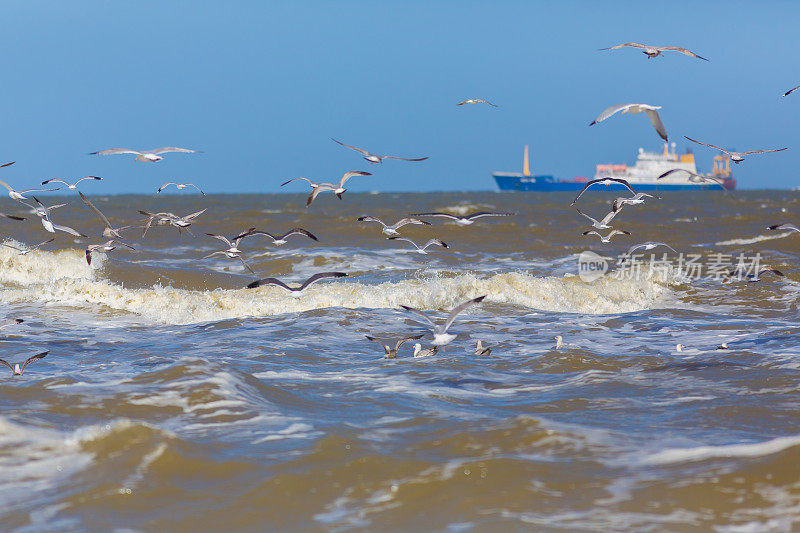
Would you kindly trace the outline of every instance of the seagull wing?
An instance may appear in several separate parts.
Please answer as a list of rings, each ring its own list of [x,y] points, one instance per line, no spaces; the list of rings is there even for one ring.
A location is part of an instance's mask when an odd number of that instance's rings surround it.
[[[365,335],[366,338],[371,341],[379,343],[383,348],[385,352],[386,355],[390,354],[391,350],[390,346],[383,340],[367,335]]]
[[[659,114],[656,110],[652,109],[645,109],[646,113],[657,132],[662,139],[666,142],[668,142],[668,136],[665,127],[662,122]]]
[[[29,358],[21,365],[20,369],[21,373],[30,363],[43,358],[49,353],[49,351],[46,351],[39,353]]]
[[[395,347],[395,351],[399,350],[399,349],[404,343],[409,341],[412,340],[418,340],[424,336],[424,334],[418,334],[420,335],[407,336],[397,341]]]
[[[288,180],[280,185],[280,186],[284,186],[287,184],[297,180],[304,180],[306,181],[313,187],[317,185],[315,182],[313,182],[307,178],[303,177],[299,177]]]
[[[599,224],[599,222],[595,219],[592,217],[582,212],[578,209],[576,207],[576,210],[578,213],[594,223],[595,224]]]
[[[0,364],[2,364],[6,366],[13,371],[14,371],[14,367],[9,363],[6,361],[2,359],[0,359]]]
[[[293,228],[280,237],[280,239],[284,239],[289,236],[294,234],[298,234],[306,236],[313,240],[318,241],[317,237],[308,231],[302,228]]]
[[[691,175],[693,175],[697,176],[697,174],[685,169],[677,168],[675,169],[671,169],[663,173],[656,178],[657,179],[661,179],[666,177],[676,172],[685,172]]]
[[[207,233],[206,234],[206,235],[211,236],[220,240],[226,243],[229,247],[233,247],[233,243],[226,237],[222,235]]]
[[[430,157],[416,158],[405,158],[393,156],[382,156],[383,159],[392,159],[408,161],[423,161],[429,158]]]
[[[407,311],[414,313],[419,316],[423,318],[425,322],[426,322],[432,327],[435,332],[437,325],[433,321],[427,314],[420,310],[411,306],[401,305],[400,307]]]
[[[348,274],[341,272],[322,272],[313,275],[304,282],[297,290],[301,291],[310,285],[322,279],[327,278],[333,278],[346,277]]]
[[[156,155],[164,153],[176,152],[191,153],[195,153],[198,151],[189,149],[174,147],[164,147],[151,150],[150,153],[156,154]]]
[[[203,209],[203,210],[189,214],[183,217],[180,217],[184,220],[191,220],[199,216],[205,212],[208,208]]]
[[[370,216],[362,216],[357,219],[358,221],[367,222],[376,222],[380,224],[384,227],[388,225],[380,219],[376,217]]]
[[[75,236],[82,237],[86,238],[87,236],[74,229],[70,227],[55,224],[51,224],[55,230],[58,230],[71,234]]]
[[[412,224],[417,225],[432,225],[428,222],[422,221],[418,219],[412,218],[403,218],[398,221],[393,225],[397,229],[406,225]]]
[[[79,195],[87,206],[100,218],[107,228],[111,228],[113,229],[108,219],[87,199],[83,193],[79,191]]]
[[[782,96],[787,96],[798,89],[800,89],[800,85],[798,86],[793,88],[783,94]]]
[[[451,214],[439,212],[429,212],[427,213],[412,213],[411,216],[436,216],[449,218],[455,220],[459,220],[461,217],[456,216]]]
[[[624,47],[632,47],[636,48],[643,49],[647,48],[647,46],[639,43],[632,42],[630,43],[625,43],[606,48],[602,48],[598,50],[613,50],[618,49]]]
[[[482,212],[478,212],[466,216],[463,218],[469,220],[484,217],[497,217],[514,216],[516,213],[504,213]]]
[[[132,154],[141,155],[141,152],[135,150],[122,148],[116,149],[109,149],[93,152],[89,155],[105,155],[126,154]]]
[[[627,103],[624,104],[618,104],[610,107],[603,111],[595,120],[590,123],[590,126],[603,121],[615,114],[637,104]]]
[[[254,275],[256,275],[255,271],[247,264],[241,256],[237,256],[237,257],[243,265],[249,271]]]
[[[345,182],[354,176],[367,176],[372,174],[368,172],[358,171],[349,171],[344,174],[339,182],[339,187],[343,187]]]
[[[162,190],[170,185],[178,185],[174,182],[166,182],[157,190],[157,194],[161,192]]]
[[[780,148],[782,149],[764,150],[755,150],[751,151],[741,152],[742,155],[753,154],[766,153],[783,151],[789,148]]]
[[[82,181],[85,180],[100,180],[104,179],[102,177],[92,176],[85,176],[76,181],[74,185],[76,185]],[[70,185],[66,183],[65,181],[65,184]]]
[[[69,186],[70,184],[64,180],[59,178],[52,178],[41,182],[41,185],[45,185],[54,182],[59,182],[64,184],[65,185]]]
[[[251,283],[245,287],[249,289],[258,287],[262,285],[276,285],[281,287],[287,290],[292,290],[292,288],[287,285],[283,282],[275,278],[263,278],[265,279],[260,279]]]
[[[1,185],[6,188],[9,192],[14,192],[14,189],[11,187],[5,182],[1,180],[0,181],[0,185]]]
[[[687,49],[682,47],[670,46],[666,46],[664,47],[660,47],[657,49],[664,51],[674,51],[679,52],[685,55],[697,58],[708,61],[709,60]]]
[[[613,218],[620,212],[625,203],[618,205],[616,210],[613,209],[608,213],[605,216],[600,222],[601,225],[608,225]]]
[[[714,148],[723,152],[727,154],[731,154],[731,152],[717,146],[706,143],[689,138],[688,136],[683,136],[687,139],[695,143],[703,145]]]
[[[428,247],[432,245],[436,245],[440,246],[444,248],[449,248],[449,246],[443,241],[439,239],[429,239],[421,249],[424,250]]]
[[[205,195],[204,191],[196,185],[192,183],[186,183],[185,186],[191,186],[198,190],[202,195]]]
[[[6,167],[14,164],[15,162],[14,161],[0,165],[0,168]]]
[[[356,151],[366,156],[367,156],[374,155],[363,149],[343,143],[335,139],[331,138],[333,141],[341,145]]]
[[[419,250],[421,249],[414,241],[409,238],[396,236],[391,236],[393,237],[388,237],[387,240],[399,240],[409,242]]]
[[[452,324],[458,314],[459,314],[468,308],[479,303],[483,301],[486,296],[485,295],[467,301],[460,304],[455,308],[452,311],[448,317],[444,325],[443,332],[446,332]]]
[[[800,232],[800,228],[793,224],[785,223],[784,224],[780,224],[768,226],[768,228],[766,229],[773,230],[791,230],[795,231]]]

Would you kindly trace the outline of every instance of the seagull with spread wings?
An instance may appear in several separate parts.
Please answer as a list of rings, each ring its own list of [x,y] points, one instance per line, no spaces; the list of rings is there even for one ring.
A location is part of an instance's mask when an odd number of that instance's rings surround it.
[[[154,162],[162,160],[163,156],[159,154],[176,152],[185,153],[198,153],[198,151],[189,149],[174,147],[164,147],[150,150],[140,151],[124,148],[102,150],[90,153],[90,155],[106,155],[129,154],[134,154],[136,160],[146,162]]]
[[[467,104],[473,104],[484,103],[494,107],[498,107],[498,106],[492,103],[482,99],[467,99],[455,105],[459,106]]]
[[[669,51],[673,51],[681,53],[688,56],[708,61],[709,60],[683,47],[671,46],[653,46],[633,42],[629,43],[625,43],[610,47],[598,49],[602,51],[609,50],[613,50],[625,47],[630,47],[640,49],[649,59],[653,59],[659,56],[663,56],[662,52]]]
[[[31,363],[40,359],[44,358],[50,351],[44,351],[33,356],[29,358],[22,363],[16,363],[12,366],[11,364],[4,360],[0,358],[0,363],[6,366],[12,370],[14,376],[21,376],[26,367]]]
[[[72,190],[76,190],[78,185],[81,181],[88,180],[102,180],[103,178],[95,176],[86,176],[81,178],[72,184],[60,178],[54,178],[43,181],[40,185],[44,185],[55,182],[61,183],[67,186],[68,189]]]
[[[407,336],[395,341],[373,337],[369,335],[364,335],[368,340],[379,343],[383,348],[385,352],[384,358],[389,359],[393,359],[397,357],[397,352],[404,343],[411,340],[417,340],[423,337],[424,334]],[[391,346],[392,342],[395,342],[393,347]]]
[[[162,185],[157,191],[157,195],[163,190],[170,185],[175,185],[178,190],[181,190],[188,187],[193,187],[199,191],[203,195],[205,195],[204,191],[201,190],[198,186],[194,184],[189,182],[185,183],[167,182]]]
[[[780,149],[764,150],[756,150],[741,152],[733,152],[717,146],[692,139],[687,136],[683,136],[687,139],[695,143],[714,148],[728,155],[733,162],[738,164],[745,159],[744,156],[751,154],[757,154],[774,152],[778,152],[788,149],[785,147]]]
[[[364,159],[370,162],[370,164],[381,163],[383,159],[393,159],[407,161],[424,161],[430,157],[414,158],[406,158],[394,156],[382,156],[371,153],[363,149],[343,143],[335,139],[331,138],[334,142],[358,152],[364,156]]]
[[[329,278],[347,277],[347,273],[337,272],[322,272],[313,275],[305,281],[298,287],[291,287],[282,281],[275,278],[266,278],[257,280],[247,285],[246,288],[250,289],[265,285],[275,285],[287,290],[292,297],[299,298],[303,296],[306,288],[322,279]]]
[[[352,176],[368,176],[373,174],[361,171],[348,171],[343,175],[338,184],[330,183],[319,183],[313,182],[307,178],[301,177],[291,179],[281,184],[283,186],[297,180],[306,180],[312,188],[312,191],[307,200],[306,207],[309,207],[319,193],[323,191],[331,191],[340,199],[342,198],[342,194],[348,190],[343,186]]]
[[[443,325],[438,325],[425,313],[419,309],[409,306],[401,305],[402,309],[415,314],[423,319],[431,328],[434,337],[432,343],[435,346],[445,346],[454,340],[458,336],[447,332],[452,325],[456,317],[461,313],[474,305],[481,303],[487,295],[483,295],[469,300],[460,304],[453,309],[445,321]]]
[[[612,106],[603,111],[595,120],[590,123],[590,126],[603,121],[619,112],[633,114],[646,113],[657,133],[666,142],[668,142],[668,137],[666,129],[657,110],[662,106],[655,106],[647,104],[633,103],[626,103]]]
[[[280,246],[286,243],[289,236],[297,234],[305,236],[317,242],[318,238],[307,230],[298,227],[290,230],[281,235],[275,235],[265,231],[253,229],[247,230],[234,238],[238,239],[253,235],[263,235],[267,236],[273,240],[273,245]]]
[[[357,219],[358,221],[367,222],[376,222],[381,224],[383,233],[387,235],[397,235],[399,234],[398,230],[405,225],[431,225],[430,223],[413,218],[402,218],[390,226],[377,217],[369,216],[362,216]]]
[[[464,226],[473,224],[478,218],[489,217],[501,217],[514,216],[515,213],[483,212],[477,212],[462,216],[454,215],[442,212],[428,212],[424,213],[414,213],[409,216],[426,216],[443,217],[451,219],[459,226]]]

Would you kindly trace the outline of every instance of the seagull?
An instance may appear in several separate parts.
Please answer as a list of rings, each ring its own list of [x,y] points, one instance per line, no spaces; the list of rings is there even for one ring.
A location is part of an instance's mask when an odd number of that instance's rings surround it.
[[[60,204],[48,207],[44,206],[35,196],[31,197],[38,203],[38,207],[28,206],[33,208],[38,216],[41,218],[41,222],[46,231],[54,234],[56,229],[79,237],[87,237],[87,236],[70,227],[55,224],[50,220],[49,211],[58,207],[65,205],[66,204]]]
[[[631,233],[627,231],[613,229],[607,236],[603,236],[595,230],[589,230],[582,233],[585,236],[591,234],[597,235],[601,240],[602,243],[610,243],[613,236],[618,234],[631,235]]]
[[[683,136],[687,139],[695,143],[703,145],[714,148],[728,155],[734,163],[739,163],[744,160],[744,155],[765,153],[782,151],[788,149],[785,147],[780,149],[768,150],[757,150],[742,152],[732,152],[716,146],[695,140],[686,136]]]
[[[409,242],[415,247],[417,252],[421,254],[427,254],[426,250],[429,246],[433,245],[437,245],[446,248],[450,247],[444,242],[438,239],[431,239],[426,242],[422,247],[418,246],[414,241],[408,238],[403,237],[391,236],[386,240],[400,240]]]
[[[438,351],[438,347],[434,346],[428,349],[422,349],[421,344],[416,342],[414,345],[414,352],[413,357],[426,357],[435,355]]]
[[[798,86],[793,88],[786,92],[782,95],[783,97],[787,96],[798,89],[800,89],[800,85]]]
[[[419,335],[409,336],[397,340],[393,349],[390,345],[392,341],[381,339],[367,335],[364,336],[369,340],[380,343],[385,351],[385,359],[393,359],[397,357],[397,352],[402,344],[411,340],[417,340],[423,337],[424,333]]]
[[[416,314],[423,318],[431,327],[434,337],[432,343],[435,346],[445,346],[454,340],[458,336],[455,334],[451,334],[447,332],[450,327],[457,316],[459,314],[468,308],[483,301],[486,295],[466,301],[460,304],[454,308],[447,318],[443,326],[438,325],[431,320],[426,313],[416,308],[408,306],[401,305],[402,309]]]
[[[676,172],[686,172],[689,176],[688,181],[694,183],[699,183],[712,182],[720,186],[724,190],[725,190],[724,186],[721,180],[717,178],[708,176],[704,176],[685,169],[679,168],[675,168],[667,171],[658,176],[656,179],[661,179],[666,177]]]
[[[413,218],[405,218],[401,219],[392,225],[388,225],[377,217],[369,216],[362,216],[357,219],[358,221],[369,222],[377,222],[382,225],[382,232],[387,235],[398,235],[398,229],[406,225],[412,224],[417,225],[431,225],[430,223]]]
[[[28,358],[23,364],[17,363],[12,366],[12,365],[6,361],[0,358],[0,363],[6,366],[12,370],[14,376],[21,376],[26,367],[32,362],[44,358],[50,351],[45,351]]]
[[[206,209],[180,217],[172,213],[167,212],[155,213],[150,213],[139,209],[139,213],[148,217],[148,219],[144,226],[142,237],[144,237],[154,221],[155,221],[157,225],[172,225],[179,228],[180,231],[189,227],[195,218],[204,213],[207,209]],[[191,230],[187,230],[191,235]]]
[[[310,206],[310,205],[319,193],[326,190],[331,190],[340,200],[342,195],[347,189],[344,188],[344,183],[353,176],[365,176],[372,175],[371,173],[359,171],[348,171],[343,175],[338,184],[328,183],[316,183],[304,177],[294,178],[287,181],[281,184],[281,187],[293,181],[300,180],[305,180],[311,185],[312,191],[307,200],[306,207]]]
[[[458,106],[466,104],[470,104],[485,103],[489,105],[494,107],[498,107],[498,106],[492,103],[482,99],[468,99],[456,104]]]
[[[251,273],[256,274],[248,264],[244,260],[241,256],[241,250],[239,250],[238,246],[243,236],[239,236],[233,239],[233,241],[222,235],[207,233],[205,234],[216,238],[226,243],[229,247],[228,249],[214,252],[203,257],[205,259],[221,253],[229,258],[235,258],[240,260],[241,262]]]
[[[317,242],[318,238],[303,228],[294,228],[281,235],[274,235],[268,232],[254,229],[248,230],[234,238],[237,239],[253,235],[265,235],[269,237],[273,240],[273,244],[277,246],[284,245],[287,241],[287,237],[296,234],[306,236]]]
[[[42,242],[34,246],[25,249],[21,249],[9,244],[5,243],[0,243],[0,245],[13,249],[19,252],[19,255],[26,255],[32,251],[39,249],[42,245],[47,244],[55,240],[54,237],[50,239]]]
[[[577,212],[592,222],[592,226],[597,229],[610,229],[613,227],[608,224],[619,212],[623,206],[620,206],[620,209],[610,211],[603,219],[599,221],[588,215],[584,213],[577,208],[576,209]]]
[[[41,185],[45,185],[53,182],[57,182],[62,183],[67,186],[68,189],[72,190],[76,190],[78,183],[84,180],[101,180],[104,178],[93,176],[85,176],[76,181],[75,183],[71,184],[64,180],[59,178],[54,178],[41,182]]]
[[[656,46],[640,44],[640,43],[631,42],[617,45],[612,47],[599,49],[600,50],[613,50],[625,47],[631,47],[641,49],[643,53],[647,55],[650,60],[659,56],[663,56],[662,52],[667,51],[674,51],[679,52],[685,55],[708,61],[709,60],[685,48],[673,46]]]
[[[790,230],[800,232],[800,227],[799,229],[796,225],[787,223],[782,223],[784,224],[779,224],[768,226],[767,229],[772,230]]]
[[[408,161],[422,161],[427,159],[430,157],[416,158],[405,158],[393,156],[381,156],[371,153],[367,151],[341,142],[335,139],[330,138],[335,142],[343,146],[347,147],[360,153],[364,155],[364,159],[368,161],[372,164],[378,163],[382,163],[382,159],[394,159]]]
[[[635,205],[644,203],[644,198],[646,197],[658,199],[661,199],[661,197],[642,192],[638,192],[632,197],[618,197],[614,202],[612,206],[612,210],[616,211],[620,209],[624,205],[628,204]]]
[[[483,346],[481,340],[478,340],[476,346],[475,355],[490,355],[491,353],[491,347],[487,346]]]
[[[623,256],[621,263],[625,262],[628,257],[630,257],[633,252],[641,248],[643,248],[645,251],[653,249],[659,246],[663,246],[671,250],[676,253],[678,252],[666,243],[660,242],[649,241],[647,242],[638,244],[630,247],[626,253]]]
[[[275,278],[268,278],[260,279],[251,283],[245,287],[249,289],[258,287],[262,285],[276,285],[290,292],[290,295],[295,298],[303,296],[304,290],[309,286],[321,279],[328,278],[337,278],[347,276],[347,273],[337,272],[322,272],[313,275],[304,282],[298,287],[290,287],[283,282]]]
[[[87,264],[91,265],[92,257],[92,253],[99,251],[104,252],[108,252],[117,248],[113,243],[118,242],[124,246],[132,250],[135,250],[135,248],[123,242],[112,239],[102,244],[90,245],[86,247],[85,254]]]
[[[610,107],[603,111],[595,120],[590,123],[590,126],[605,120],[618,112],[635,114],[642,113],[646,113],[659,136],[666,142],[668,142],[668,136],[665,128],[657,111],[662,106],[654,106],[646,104],[627,103],[625,104],[618,104]]]
[[[761,267],[760,267],[757,273],[747,275],[746,277],[749,282],[756,282],[761,281],[761,275],[767,273],[775,275],[777,277],[787,277],[782,272],[766,265]],[[734,276],[738,275],[738,280],[742,280],[740,269],[732,269],[723,280],[723,283],[728,283],[733,281]]]
[[[453,220],[457,225],[462,226],[470,225],[474,223],[476,219],[484,217],[501,217],[512,216],[516,215],[513,213],[476,212],[465,216],[459,216],[441,212],[430,212],[426,213],[419,213],[411,214],[411,216],[434,216],[445,217]]]
[[[632,187],[625,179],[609,177],[605,177],[591,180],[584,186],[576,197],[570,205],[570,206],[574,206],[577,201],[588,188],[595,184],[600,184],[609,185],[613,183],[618,183],[624,186],[632,193],[635,195],[638,193]]]
[[[121,227],[116,229],[112,227],[109,221],[100,210],[95,207],[82,192],[78,191],[80,196],[84,202],[101,220],[105,226],[102,235],[107,238],[121,240],[123,237],[119,232],[123,230],[128,229],[135,226],[130,225]]]
[[[563,341],[563,337],[560,335],[556,335],[553,340],[556,340],[556,344],[553,349],[557,349],[555,350],[561,349],[564,345]]]
[[[15,200],[20,201],[28,199],[27,197],[22,194],[30,192],[36,192],[40,191],[45,192],[50,192],[59,190],[61,189],[46,189],[34,188],[18,191],[14,189],[4,181],[0,180],[0,184],[4,187],[9,191],[8,196]],[[3,165],[0,165],[0,168],[7,166],[14,162]]]
[[[169,185],[175,185],[178,190],[181,190],[190,186],[196,188],[202,195],[206,195],[199,187],[192,183],[183,183],[167,182],[162,185],[157,191],[157,195],[158,194]]]
[[[163,147],[151,150],[141,151],[121,148],[119,149],[108,149],[90,153],[90,155],[105,155],[128,154],[132,154],[136,155],[136,160],[146,162],[154,162],[162,160],[163,158],[160,154],[173,152],[192,153],[197,153],[197,151],[183,148],[171,147]]]

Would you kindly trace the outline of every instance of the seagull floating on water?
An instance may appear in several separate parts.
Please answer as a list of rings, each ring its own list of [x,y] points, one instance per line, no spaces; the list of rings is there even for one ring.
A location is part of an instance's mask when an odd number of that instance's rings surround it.
[[[556,335],[553,340],[556,340],[556,344],[553,349],[557,349],[555,350],[561,349],[564,345],[563,341],[563,337],[560,335]]]
[[[71,184],[68,182],[60,178],[54,178],[43,181],[40,185],[44,185],[55,182],[61,183],[67,186],[68,189],[72,190],[76,190],[78,185],[81,181],[88,180],[102,180],[103,178],[95,176],[86,176],[79,179],[75,182]]]
[[[0,358],[0,363],[6,366],[12,370],[14,376],[21,376],[28,365],[33,362],[43,358],[49,353],[49,351],[45,351],[28,358],[23,364],[17,363],[12,366],[11,364],[4,360]]]
[[[276,285],[290,292],[290,296],[297,298],[301,297],[307,287],[320,280],[326,278],[336,278],[348,276],[347,274],[342,272],[322,272],[313,275],[304,282],[298,287],[290,287],[283,282],[275,278],[268,278],[260,279],[251,283],[245,287],[249,289],[256,288],[262,285]]]
[[[468,99],[456,104],[458,106],[468,104],[472,104],[485,103],[489,105],[494,107],[498,107],[498,106],[492,103],[482,99]]]
[[[603,236],[598,232],[594,230],[589,230],[582,233],[583,237],[584,236],[592,234],[599,236],[601,240],[601,242],[606,244],[611,242],[611,238],[616,235],[619,234],[627,235],[631,235],[631,233],[627,231],[614,229],[607,235]]]
[[[662,106],[655,106],[647,104],[633,103],[627,103],[625,104],[618,104],[610,107],[603,111],[595,120],[590,123],[590,126],[603,121],[619,112],[633,114],[646,113],[657,133],[666,142],[668,142],[668,136],[664,125],[657,110]]]
[[[422,349],[421,343],[415,343],[414,348],[413,357],[426,357],[435,355],[438,351],[438,347],[434,346],[431,348],[426,349]]]
[[[597,184],[610,185],[614,183],[620,184],[627,188],[627,189],[636,196],[637,192],[632,187],[625,179],[620,178],[606,177],[591,180],[584,186],[569,206],[574,206],[585,191],[593,185]]]
[[[404,305],[400,306],[405,310],[413,313],[421,317],[430,325],[434,337],[432,343],[435,346],[445,346],[454,340],[458,336],[455,334],[451,334],[447,332],[457,316],[462,312],[472,306],[478,304],[483,301],[486,295],[466,301],[460,304],[454,308],[445,321],[444,325],[438,325],[424,312],[416,308]]]
[[[395,342],[394,347],[390,347],[393,341],[389,340],[381,339],[367,335],[364,336],[371,341],[378,342],[383,348],[385,352],[385,359],[393,359],[397,357],[397,352],[404,343],[411,340],[417,340],[423,337],[423,333],[418,335],[408,336],[400,339]]]
[[[426,249],[430,246],[435,245],[440,246],[444,248],[450,248],[447,244],[439,239],[430,239],[422,246],[417,245],[414,241],[408,238],[403,237],[391,236],[386,240],[400,240],[408,242],[412,244],[416,249],[418,253],[427,255]]]
[[[376,222],[382,225],[382,232],[387,235],[398,235],[398,229],[406,225],[412,224],[417,225],[431,225],[430,223],[413,218],[403,218],[396,222],[392,225],[388,225],[379,218],[371,216],[362,216],[357,219],[358,221],[369,222]]]
[[[782,151],[788,149],[785,147],[780,149],[766,150],[756,150],[741,152],[732,152],[714,145],[695,140],[686,136],[683,137],[695,143],[714,148],[728,155],[733,162],[737,164],[744,160],[744,155],[766,153]]]
[[[415,213],[410,216],[431,216],[448,218],[454,221],[457,225],[462,226],[470,225],[474,223],[476,219],[484,217],[501,217],[514,216],[515,213],[478,212],[463,216],[459,216],[441,212],[429,212],[425,213]]]
[[[189,149],[174,147],[164,147],[151,150],[139,151],[125,148],[113,149],[108,149],[90,153],[90,155],[105,155],[128,154],[134,154],[136,160],[146,162],[154,162],[162,160],[164,158],[160,154],[175,152],[188,153],[198,153],[198,151]]]
[[[283,186],[291,182],[298,180],[306,180],[312,188],[312,191],[307,200],[306,207],[309,207],[319,193],[323,191],[332,191],[340,200],[342,194],[348,190],[344,188],[345,182],[354,176],[368,176],[373,174],[368,172],[356,171],[349,171],[343,175],[338,184],[328,183],[319,183],[313,182],[307,178],[301,177],[291,179],[281,184]]]
[[[610,47],[598,49],[602,51],[618,49],[624,47],[631,47],[641,49],[644,54],[647,55],[648,59],[652,59],[659,56],[663,56],[662,52],[667,51],[675,51],[688,56],[708,61],[709,60],[685,48],[674,46],[653,46],[633,42],[629,43],[625,43]]]
[[[364,159],[368,161],[372,164],[378,163],[382,163],[382,159],[392,159],[408,161],[424,161],[430,157],[414,158],[405,158],[393,156],[380,156],[369,152],[363,149],[343,143],[335,139],[330,138],[335,142],[343,146],[347,147],[360,153],[364,155]]]
[[[490,355],[492,350],[491,347],[483,345],[481,340],[478,340],[476,345],[475,354],[476,355]]]
[[[198,186],[194,184],[189,182],[185,183],[167,182],[162,185],[157,191],[158,195],[163,190],[170,185],[175,185],[178,190],[181,190],[188,187],[193,187],[199,191],[202,195],[206,195]]]
[[[318,241],[318,238],[308,231],[302,228],[294,228],[281,235],[274,235],[268,232],[254,229],[248,230],[234,238],[237,239],[253,235],[266,235],[272,239],[274,245],[279,246],[285,244],[289,236],[297,234],[306,236],[315,241]]]

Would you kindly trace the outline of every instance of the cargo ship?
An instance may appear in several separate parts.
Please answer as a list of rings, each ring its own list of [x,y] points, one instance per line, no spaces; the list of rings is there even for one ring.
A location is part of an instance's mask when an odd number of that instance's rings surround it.
[[[624,164],[597,164],[594,178],[609,177],[621,178],[627,180],[635,190],[720,190],[720,186],[713,182],[691,182],[689,174],[682,172],[672,174],[658,181],[658,176],[669,170],[678,168],[697,173],[694,156],[690,151],[680,155],[675,152],[676,145],[672,142],[671,149],[665,142],[663,152],[647,152],[640,147],[635,165],[631,166]],[[500,190],[529,191],[573,191],[582,189],[589,180],[586,176],[569,179],[556,179],[551,175],[533,175],[530,170],[528,145],[524,147],[523,172],[494,172],[493,176]],[[733,190],[737,185],[730,168],[730,161],[727,156],[719,155],[714,157],[712,173],[703,176],[718,179],[726,190]],[[611,184],[607,190],[623,190],[624,186]]]

